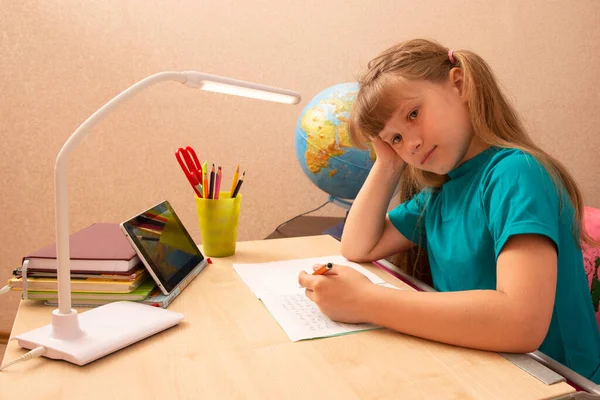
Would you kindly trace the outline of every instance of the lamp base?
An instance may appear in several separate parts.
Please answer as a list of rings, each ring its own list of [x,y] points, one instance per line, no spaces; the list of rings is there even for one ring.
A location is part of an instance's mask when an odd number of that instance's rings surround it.
[[[184,318],[183,314],[135,302],[120,301],[112,303],[76,315],[67,314],[69,319],[78,318],[79,322],[70,323],[67,329],[72,328],[73,332],[70,336],[63,326],[57,328],[58,319],[53,314],[53,323],[17,336],[14,338],[22,348],[32,349],[42,346],[46,348],[45,357],[67,361],[77,365],[84,365],[150,336],[178,324]]]

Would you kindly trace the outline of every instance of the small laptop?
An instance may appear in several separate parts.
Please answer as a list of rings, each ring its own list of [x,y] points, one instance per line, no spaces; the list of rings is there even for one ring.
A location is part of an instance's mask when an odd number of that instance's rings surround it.
[[[120,224],[123,231],[148,271],[164,295],[170,294],[181,282],[185,280],[189,273],[197,267],[204,269],[208,263],[168,201],[164,201]]]

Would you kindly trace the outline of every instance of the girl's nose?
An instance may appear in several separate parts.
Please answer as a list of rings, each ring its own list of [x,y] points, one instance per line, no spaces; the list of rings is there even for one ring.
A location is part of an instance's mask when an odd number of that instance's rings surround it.
[[[416,154],[419,150],[422,145],[422,142],[420,138],[413,138],[410,140],[408,140],[407,146],[407,150],[408,150],[410,154]]]

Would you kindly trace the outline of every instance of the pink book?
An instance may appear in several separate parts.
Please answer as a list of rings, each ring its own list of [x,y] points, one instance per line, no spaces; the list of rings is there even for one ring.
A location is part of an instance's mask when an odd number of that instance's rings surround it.
[[[70,269],[80,271],[119,272],[129,271],[139,263],[139,259],[135,251],[121,230],[119,224],[105,223],[96,223],[70,235]],[[27,262],[26,267],[44,270],[57,270],[56,249],[56,244],[54,243],[24,257],[23,262]]]

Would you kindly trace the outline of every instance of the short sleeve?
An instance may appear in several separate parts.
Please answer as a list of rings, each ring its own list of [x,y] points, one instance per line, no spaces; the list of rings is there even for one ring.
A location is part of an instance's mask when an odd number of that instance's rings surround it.
[[[552,240],[558,249],[559,239],[559,195],[555,185],[545,168],[532,156],[521,152],[512,154],[494,163],[486,172],[482,184],[482,194],[483,210],[486,215],[488,227],[494,242],[495,255],[497,259],[508,239],[513,235],[526,234],[538,234],[546,236]]]
[[[430,190],[423,190],[416,194],[412,199],[405,202],[392,209],[388,214],[390,220],[396,229],[405,237],[421,247],[425,247],[426,240],[425,221],[425,207],[431,195]]]

